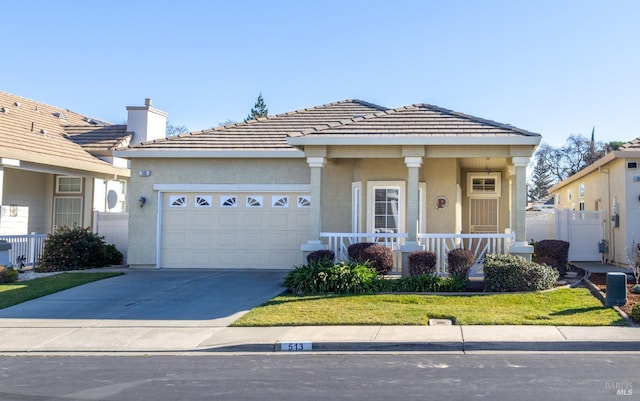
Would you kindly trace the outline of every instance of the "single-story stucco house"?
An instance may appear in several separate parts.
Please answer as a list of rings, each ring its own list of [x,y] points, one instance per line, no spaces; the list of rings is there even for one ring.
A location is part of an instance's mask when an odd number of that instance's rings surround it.
[[[113,125],[61,107],[53,106],[27,98],[0,91],[0,235],[25,235],[33,232],[50,233],[58,226],[91,226],[94,210],[120,212],[126,210],[125,200],[126,186],[129,175],[126,160],[113,158],[112,151],[120,146],[128,146],[131,136],[125,125]],[[107,205],[107,195],[110,191],[115,199],[112,205]]]
[[[342,254],[350,242],[370,239],[384,241],[405,252],[416,249],[457,246],[467,246],[470,237],[489,243],[493,251],[528,254],[532,252],[525,235],[526,167],[541,139],[540,135],[511,126],[426,104],[390,109],[360,100],[346,100],[239,123],[141,143],[115,152],[116,156],[129,159],[131,170],[131,199],[145,199],[140,208],[131,206],[128,263],[133,267],[182,268],[254,268],[289,269],[303,262],[304,252],[330,247]],[[496,248],[506,231],[514,233],[514,240]]]
[[[584,211],[585,215],[598,211],[602,213],[602,230],[597,233],[601,235],[594,239],[591,246],[595,248],[599,246],[597,241],[605,240],[607,246],[600,245],[605,260],[611,263],[624,264],[628,262],[628,250],[632,249],[633,242],[640,243],[640,179],[640,137],[621,146],[619,150],[610,152],[605,156],[587,167],[550,188],[549,192],[554,195],[556,209],[578,211]]]

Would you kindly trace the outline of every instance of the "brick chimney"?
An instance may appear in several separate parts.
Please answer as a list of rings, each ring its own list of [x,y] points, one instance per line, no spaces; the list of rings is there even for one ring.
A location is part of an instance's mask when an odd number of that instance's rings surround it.
[[[128,115],[127,122],[127,131],[134,133],[131,145],[156,139],[164,139],[166,136],[166,126],[168,113],[159,110],[152,107],[152,100],[149,98],[145,98],[145,106],[127,106]]]

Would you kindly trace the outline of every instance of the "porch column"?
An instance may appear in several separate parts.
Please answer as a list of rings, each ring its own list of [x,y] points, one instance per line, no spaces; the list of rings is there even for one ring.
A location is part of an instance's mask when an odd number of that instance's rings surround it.
[[[417,250],[422,250],[425,248],[418,244],[417,238],[419,215],[419,169],[422,164],[422,157],[414,156],[407,156],[404,161],[408,168],[407,187],[407,203],[406,222],[408,238],[406,243],[401,247],[402,255],[402,276],[408,276],[408,254]]]
[[[526,177],[526,168],[529,162],[529,157],[513,157],[512,162],[515,167],[515,178],[513,188],[515,199],[513,218],[513,229],[516,234],[516,242],[510,249],[510,253],[522,256],[529,259],[533,253],[533,247],[527,243],[525,222],[526,220],[526,202],[527,198]]]
[[[320,239],[322,223],[322,169],[326,163],[325,157],[307,157],[307,162],[310,168],[310,195],[311,199],[310,214],[309,237],[307,243],[302,245],[302,249],[303,253],[309,253],[321,249],[326,248]]]

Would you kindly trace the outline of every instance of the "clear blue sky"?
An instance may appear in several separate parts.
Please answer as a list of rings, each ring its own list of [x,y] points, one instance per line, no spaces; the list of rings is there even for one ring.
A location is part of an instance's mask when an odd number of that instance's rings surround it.
[[[154,106],[169,113],[169,123],[199,130],[230,120],[242,121],[261,91],[271,115],[349,98],[359,98],[391,108],[414,103],[429,103],[541,133],[544,141],[558,147],[572,132],[589,136],[594,125],[597,141],[630,140],[640,135],[637,117],[640,113],[640,1],[575,1],[571,0],[437,1],[301,1],[197,1],[45,0],[0,1],[1,47],[0,90],[23,96],[115,123],[126,120],[126,105],[142,105],[145,97],[153,98]]]

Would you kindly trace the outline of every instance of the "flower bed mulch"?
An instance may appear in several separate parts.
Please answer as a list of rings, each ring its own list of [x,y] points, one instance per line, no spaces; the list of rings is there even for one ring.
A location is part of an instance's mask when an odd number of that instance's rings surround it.
[[[631,312],[631,309],[635,303],[640,303],[640,294],[631,293],[630,289],[635,285],[635,281],[627,281],[627,302],[624,306],[620,306],[620,309],[624,311],[629,316]],[[598,273],[590,275],[589,279],[601,292],[606,293],[606,274],[602,273]]]

